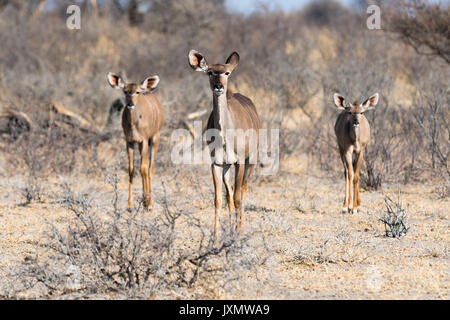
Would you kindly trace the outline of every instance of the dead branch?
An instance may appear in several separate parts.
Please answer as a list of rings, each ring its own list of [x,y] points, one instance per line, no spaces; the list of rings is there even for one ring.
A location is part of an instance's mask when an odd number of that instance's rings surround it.
[[[28,115],[23,112],[15,110],[11,108],[5,108],[0,111],[0,133],[11,133],[11,123],[14,122],[19,125],[19,126],[28,130],[33,129],[34,123]]]
[[[53,102],[50,108],[50,115],[49,117],[50,127],[53,122],[54,124],[53,117],[53,113],[55,113],[63,116],[63,121],[68,124],[78,126],[84,129],[97,132],[99,130],[91,123],[85,119],[81,116],[67,109],[62,103],[58,102]]]

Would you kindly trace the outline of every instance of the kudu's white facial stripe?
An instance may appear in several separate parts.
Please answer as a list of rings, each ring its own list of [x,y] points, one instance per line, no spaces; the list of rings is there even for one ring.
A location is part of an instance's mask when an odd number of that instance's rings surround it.
[[[135,108],[135,106],[131,101],[131,104],[127,104],[126,108],[127,107],[130,111],[131,110]],[[126,94],[126,96],[130,97],[134,97],[140,94],[138,93],[140,92],[135,92],[131,94]]]

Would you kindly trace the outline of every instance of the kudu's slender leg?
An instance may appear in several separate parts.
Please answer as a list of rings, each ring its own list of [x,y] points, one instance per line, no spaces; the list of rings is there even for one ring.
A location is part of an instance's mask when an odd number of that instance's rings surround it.
[[[244,222],[244,221],[245,199],[248,187],[248,182],[252,172],[255,166],[255,164],[252,164],[246,163],[245,166],[243,181],[242,193],[242,197],[241,206],[242,207],[241,212],[242,210],[241,217],[241,227],[243,226]]]
[[[242,194],[242,188],[245,168],[245,164],[241,164],[237,163],[235,166],[235,183],[234,198],[234,202],[236,214],[236,229],[240,229],[242,225],[242,208],[241,204]]]
[[[255,164],[246,164],[245,167],[243,185],[242,198],[242,202],[244,202],[248,187],[248,182],[251,175],[255,166]]]
[[[345,155],[343,151],[341,149],[340,154],[341,158],[344,168],[345,189],[345,196],[343,205],[342,212],[348,212],[348,206],[349,190],[348,171],[347,163],[345,159]]]
[[[222,205],[222,181],[223,167],[215,164],[212,164],[212,171],[215,193],[215,210],[214,231],[214,241],[216,244],[217,238],[217,229],[219,217]]]
[[[127,150],[129,165],[129,188],[128,205],[128,209],[131,210],[133,205],[133,191],[132,184],[133,186],[134,168],[134,143],[127,142]]]
[[[155,160],[159,145],[160,137],[160,132],[158,132],[158,133],[154,135],[152,139],[150,139],[150,166],[149,187],[149,197],[150,197],[149,201],[149,205],[153,207],[152,190],[152,185],[154,173]]]
[[[225,186],[226,192],[226,199],[227,201],[229,214],[230,228],[232,228],[233,224],[232,220],[232,216],[234,212],[234,205],[232,197],[233,193],[231,181],[231,165],[227,164],[224,164],[223,169],[223,181]]]
[[[345,155],[345,159],[347,167],[348,177],[347,182],[348,180],[348,192],[346,192],[346,200],[347,198],[347,193],[348,195],[348,209],[350,213],[353,213],[353,191],[354,171],[352,159],[352,152],[347,152]]]
[[[143,190],[143,194],[144,206],[148,208],[149,204],[149,176],[148,178],[149,170],[149,160],[148,151],[149,149],[148,140],[144,140],[143,142],[139,144],[141,157],[141,165],[140,169],[142,180]]]
[[[364,159],[364,150],[363,150],[360,155],[358,167],[358,175],[357,196],[357,203],[359,207],[361,203],[360,192],[360,186],[359,182],[360,172],[361,165]]]
[[[357,209],[361,202],[359,192],[359,182],[360,166],[362,162],[364,153],[362,150],[359,154],[356,154],[354,172],[355,172],[354,179],[354,196],[353,203],[354,213],[357,213]]]

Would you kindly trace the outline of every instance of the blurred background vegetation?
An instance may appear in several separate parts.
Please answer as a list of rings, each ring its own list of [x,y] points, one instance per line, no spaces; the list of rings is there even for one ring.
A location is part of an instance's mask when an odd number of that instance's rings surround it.
[[[233,50],[239,51],[242,60],[231,80],[233,88],[253,99],[266,127],[280,128],[281,171],[288,166],[307,166],[327,175],[343,175],[333,130],[337,113],[332,102],[332,94],[337,91],[351,100],[362,100],[379,91],[381,99],[376,110],[367,113],[372,129],[372,141],[368,148],[362,174],[363,187],[376,189],[385,181],[409,182],[438,179],[448,186],[450,176],[448,167],[449,147],[450,12],[448,2],[404,1],[375,1],[381,8],[381,30],[368,30],[366,7],[374,1],[355,0],[348,5],[335,1],[313,1],[299,9],[286,12],[263,6],[249,15],[230,9],[223,0],[135,0],[79,1],[81,12],[81,30],[69,30],[66,25],[68,1],[47,2],[42,0],[0,0],[0,169],[2,175],[15,174],[17,168],[28,168],[33,176],[73,172],[94,173],[105,167],[117,151],[123,152],[121,126],[117,120],[121,110],[120,93],[111,89],[105,79],[107,72],[119,72],[128,80],[136,82],[156,73],[162,79],[156,92],[168,112],[156,168],[170,168],[170,131],[181,126],[189,113],[202,109],[211,109],[211,95],[206,79],[189,69],[187,55],[190,49],[200,50],[211,63],[222,63]]]

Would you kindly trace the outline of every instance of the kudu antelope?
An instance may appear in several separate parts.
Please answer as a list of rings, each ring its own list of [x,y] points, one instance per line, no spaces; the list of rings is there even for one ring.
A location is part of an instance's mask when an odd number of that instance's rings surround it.
[[[235,210],[235,221],[237,230],[242,228],[244,220],[244,202],[250,176],[255,166],[259,147],[259,130],[261,126],[260,120],[253,102],[245,96],[239,93],[233,93],[228,87],[229,77],[238,64],[240,58],[238,52],[233,52],[223,64],[208,65],[204,55],[192,49],[189,53],[189,64],[196,71],[203,72],[208,75],[213,97],[213,107],[207,123],[207,130],[217,130],[221,139],[221,152],[216,153],[209,143],[212,161],[211,165],[215,194],[214,240],[217,241],[217,230],[218,220],[222,205],[222,180],[225,186],[227,203],[229,211],[230,225],[232,224],[232,214]],[[233,191],[231,181],[231,165],[235,167],[234,203],[232,199]],[[236,134],[229,135],[229,131]],[[253,139],[249,138],[253,134]]]
[[[131,83],[126,83],[117,75],[110,73],[106,76],[109,83],[113,88],[122,90],[125,96],[125,107],[122,116],[122,126],[125,136],[127,150],[129,163],[129,187],[128,208],[131,209],[133,205],[133,195],[132,188],[134,172],[134,147],[137,142],[141,157],[141,165],[140,169],[142,180],[144,206],[148,208],[153,205],[151,193],[152,189],[152,183],[154,172],[154,164],[157,152],[162,128],[164,120],[164,108],[156,96],[149,92],[157,87],[159,80],[158,76],[147,77],[141,84]]]
[[[334,128],[340,152],[340,156],[344,166],[345,186],[345,197],[343,207],[343,212],[357,213],[357,209],[361,202],[359,191],[359,176],[360,166],[363,160],[365,148],[369,142],[370,138],[370,128],[369,123],[363,113],[371,109],[378,103],[379,97],[378,92],[360,104],[356,101],[352,104],[346,102],[344,98],[338,94],[334,94],[334,102],[338,109],[343,110],[338,117]]]

